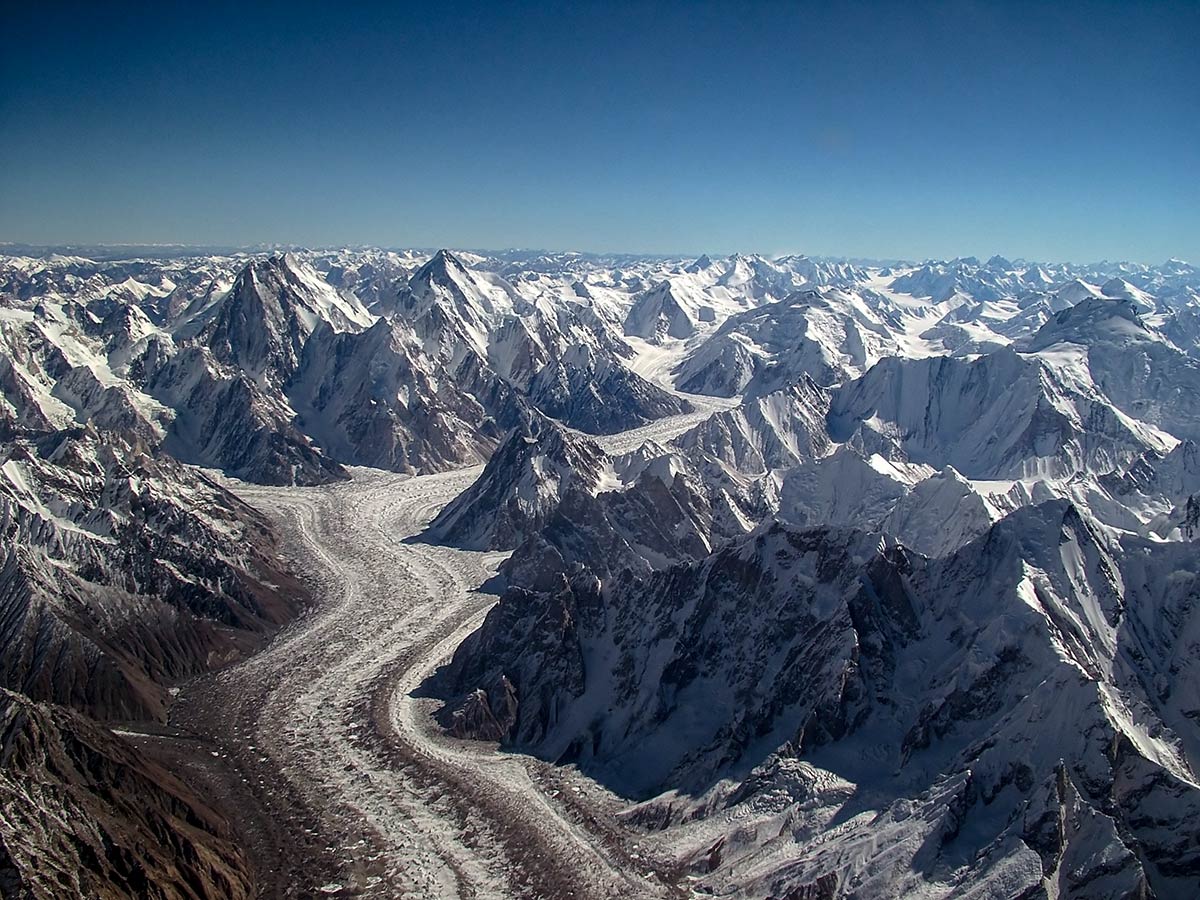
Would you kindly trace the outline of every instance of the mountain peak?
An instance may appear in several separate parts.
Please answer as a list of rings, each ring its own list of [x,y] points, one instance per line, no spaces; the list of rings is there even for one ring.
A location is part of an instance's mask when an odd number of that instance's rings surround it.
[[[1077,304],[1085,300],[1102,297],[1102,292],[1095,286],[1077,277],[1072,279],[1058,289],[1055,293],[1055,297],[1064,303]]]
[[[460,259],[450,250],[444,248],[437,251],[422,269],[431,272],[447,273],[452,271],[465,272],[467,268]]]
[[[323,321],[336,331],[358,331],[370,325],[373,317],[351,296],[341,294],[327,282],[305,261],[290,253],[252,259],[238,274],[231,289],[201,333],[201,337],[219,358],[260,378],[267,370],[276,370],[282,378],[295,369],[305,340]]]
[[[1153,309],[1153,298],[1148,294],[1135,286],[1125,279],[1120,277],[1115,277],[1101,285],[1101,292],[1107,297],[1126,300],[1134,304],[1136,309]]]
[[[1132,340],[1149,339],[1151,335],[1130,300],[1126,298],[1091,297],[1057,313],[1044,324],[1032,338],[1029,345],[1032,350],[1040,350],[1059,343],[1073,343],[1088,346],[1100,342],[1126,343]]]
[[[606,457],[594,442],[571,432],[549,418],[533,413],[523,427],[514,429],[491,456],[478,480],[440,512],[429,529],[441,540],[460,546],[478,549],[511,549],[542,527],[568,487],[576,483],[591,491],[598,485],[606,468]]]
[[[310,265],[291,251],[253,258],[238,274],[234,284],[235,292],[239,287],[268,286],[272,289],[288,284],[296,285],[321,278]]]

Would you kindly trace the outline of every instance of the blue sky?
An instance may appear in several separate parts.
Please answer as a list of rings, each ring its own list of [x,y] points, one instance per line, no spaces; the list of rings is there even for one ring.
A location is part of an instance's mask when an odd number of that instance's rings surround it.
[[[145,5],[8,4],[6,53],[0,55],[0,240],[35,242],[281,243],[560,248],[681,253],[748,251],[919,258],[974,254],[1069,260],[1200,258],[1200,3],[1050,4],[949,3],[915,4],[385,4],[295,3],[242,8],[212,3]]]

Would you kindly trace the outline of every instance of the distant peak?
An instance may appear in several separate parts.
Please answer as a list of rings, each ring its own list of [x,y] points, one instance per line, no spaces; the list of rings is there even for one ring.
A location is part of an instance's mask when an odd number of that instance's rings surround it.
[[[1030,346],[1036,351],[1062,341],[1066,341],[1088,345],[1100,340],[1139,340],[1151,335],[1132,303],[1128,298],[1089,297],[1057,313],[1044,324],[1034,336]]]
[[[423,276],[429,277],[450,278],[454,277],[455,273],[466,273],[466,267],[454,253],[447,249],[440,249],[421,269],[418,273],[418,277]]]
[[[1147,294],[1136,287],[1128,281],[1119,277],[1115,277],[1101,285],[1101,292],[1107,297],[1127,300],[1135,304],[1139,302],[1149,304],[1150,300]]]
[[[1076,277],[1066,283],[1055,292],[1056,296],[1065,301],[1074,304],[1089,299],[1101,298],[1101,293],[1095,286]]]
[[[272,273],[284,273],[290,271],[296,271],[304,265],[303,261],[290,251],[252,259],[239,275],[239,279],[268,276]]]

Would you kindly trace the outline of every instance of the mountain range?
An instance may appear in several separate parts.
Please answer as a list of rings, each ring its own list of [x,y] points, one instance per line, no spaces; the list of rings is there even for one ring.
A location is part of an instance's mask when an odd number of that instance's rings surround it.
[[[1186,263],[1070,265],[999,258],[876,264],[792,256],[685,259],[513,251],[501,253],[361,249],[182,255],[0,255],[0,689],[0,886],[26,896],[97,892],[120,896],[253,896],[255,875],[225,811],[120,736],[122,722],[166,722],[176,691],[194,677],[245,658],[320,600],[286,553],[277,521],[238,496],[245,485],[328,492],[370,467],[416,478],[477,467],[478,477],[433,515],[417,542],[499,556],[498,601],[427,684],[447,733],[575,768],[621,801],[618,826],[668,846],[692,891],[741,898],[921,897],[1196,897],[1200,886],[1200,400],[1200,270]],[[77,822],[69,841],[51,823]]]

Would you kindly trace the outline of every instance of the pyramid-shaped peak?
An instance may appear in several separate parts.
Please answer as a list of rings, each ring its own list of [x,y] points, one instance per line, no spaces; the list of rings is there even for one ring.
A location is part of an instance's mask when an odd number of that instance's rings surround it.
[[[465,272],[467,267],[452,251],[442,248],[422,267],[422,271],[427,271],[433,273],[447,273],[455,271]]]
[[[1055,292],[1056,297],[1066,302],[1073,304],[1089,299],[1102,297],[1100,290],[1095,286],[1076,277],[1065,284]]]

